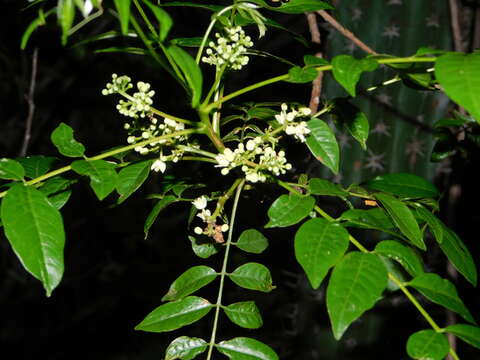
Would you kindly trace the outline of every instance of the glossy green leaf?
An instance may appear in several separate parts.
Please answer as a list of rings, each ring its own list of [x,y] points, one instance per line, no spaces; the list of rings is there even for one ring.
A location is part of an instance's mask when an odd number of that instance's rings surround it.
[[[151,227],[154,223],[160,212],[164,209],[169,205],[177,201],[176,197],[171,195],[167,195],[157,202],[147,217],[146,222],[145,220],[144,228],[145,240],[148,236],[148,234]]]
[[[22,165],[25,170],[25,176],[29,178],[35,178],[45,174],[50,170],[57,159],[54,157],[49,157],[40,155],[38,156],[31,156],[23,158],[17,158],[16,160]]]
[[[42,282],[48,297],[59,284],[63,275],[64,268],[63,259],[63,252],[65,240],[65,236],[62,218],[58,210],[53,207],[42,192],[32,187],[27,187],[19,183],[9,189],[1,205],[1,216],[6,236],[25,269]]]
[[[147,178],[151,170],[152,160],[146,160],[128,166],[122,169],[118,174],[117,191],[120,194],[119,203],[123,202],[141,186]]]
[[[448,354],[450,347],[446,336],[433,330],[429,329],[416,332],[410,336],[407,342],[407,354],[414,359],[423,360],[442,360]]]
[[[306,142],[308,147],[314,156],[334,173],[338,173],[340,157],[340,152],[338,143],[332,130],[324,121],[313,117],[307,124],[311,132],[307,137]]]
[[[345,88],[352,97],[356,97],[356,86],[362,73],[368,71],[373,71],[378,67],[378,63],[373,59],[369,58],[361,59],[357,59],[349,55],[337,55],[332,60],[332,67],[333,65],[332,73],[336,81]]]
[[[306,217],[307,217],[312,210],[315,204],[315,198],[308,196],[301,196],[293,194],[288,195],[282,195],[274,201],[268,210],[269,221],[265,226],[266,228],[275,227],[285,227],[293,225],[299,222]]]
[[[416,246],[423,250],[427,250],[423,239],[423,235],[416,220],[411,211],[403,202],[390,195],[383,193],[375,193],[375,198],[379,200],[396,225],[405,236]]]
[[[116,189],[118,175],[115,170],[117,164],[101,160],[76,160],[71,165],[72,169],[78,174],[88,176],[90,179],[90,185],[94,191],[98,199],[102,200]]]
[[[442,243],[444,235],[444,226],[442,222],[433,214],[428,210],[421,206],[418,206],[416,209],[418,215],[421,219],[425,220],[428,225],[430,230],[438,243]]]
[[[172,341],[166,350],[165,356],[165,360],[173,360],[177,359],[184,360],[190,360],[194,359],[198,355],[202,353],[207,349],[208,343],[204,340],[200,338],[193,337],[181,336]]]
[[[53,207],[58,210],[59,210],[66,204],[70,197],[72,193],[72,191],[70,190],[66,190],[53,195],[52,195],[48,197],[48,200]]]
[[[123,35],[127,35],[128,34],[129,26],[130,14],[131,0],[114,0],[114,3],[119,16],[120,25],[121,27],[121,31]]]
[[[480,52],[475,52],[471,54],[450,53],[445,54],[439,57],[435,64],[435,75],[443,90],[451,99],[464,108],[480,123],[480,100],[478,96],[480,92]]]
[[[0,179],[15,180],[23,180],[25,173],[24,167],[18,161],[11,159],[6,158],[2,158],[0,161]]]
[[[150,9],[156,18],[160,26],[159,33],[159,40],[164,41],[168,35],[169,32],[173,24],[173,20],[167,12],[160,7],[151,3],[150,1],[146,0],[142,0]]]
[[[449,326],[445,328],[445,331],[453,334],[458,337],[464,341],[477,348],[480,349],[480,328],[475,326],[464,324],[455,324]]]
[[[50,15],[56,11],[56,10],[57,9],[53,8],[52,9],[48,11],[44,14],[42,13],[29,24],[26,29],[22,35],[20,45],[21,50],[25,50],[28,42],[33,32],[39,27],[45,25],[45,19]]]
[[[413,249],[398,242],[393,240],[386,240],[377,244],[375,248],[375,253],[385,256],[398,262],[408,273],[414,277],[424,273],[424,269],[423,264],[421,259]]]
[[[477,283],[477,271],[475,263],[470,252],[458,235],[450,229],[444,226],[443,239],[439,246],[452,264],[474,287]]]
[[[75,140],[73,136],[73,129],[69,126],[62,122],[58,126],[51,134],[51,140],[61,154],[68,157],[82,157],[85,151],[85,147],[80,143]]]
[[[257,230],[253,229],[250,229],[243,231],[238,240],[236,244],[237,247],[246,252],[258,254],[262,253],[268,246],[268,240],[264,237],[262,233]]]
[[[319,56],[310,55],[306,55],[303,57],[304,63],[304,64],[308,66],[309,65],[320,66],[329,65],[329,63],[326,59],[318,57]]]
[[[369,229],[371,228],[384,231],[394,228],[394,224],[382,208],[377,207],[375,208],[366,210],[360,209],[350,209],[346,211],[341,215],[340,219],[348,222],[345,226],[352,226]]]
[[[224,311],[227,316],[232,322],[241,327],[251,329],[256,329],[262,327],[263,321],[259,309],[253,301],[245,301],[231,304],[223,308]]]
[[[315,80],[318,75],[318,71],[315,68],[309,67],[302,68],[298,66],[297,66],[290,68],[288,72],[288,77],[285,81],[293,83],[307,83],[312,81]]]
[[[248,263],[239,267],[232,273],[228,275],[233,282],[239,286],[243,288],[265,292],[269,292],[275,288],[272,284],[272,278],[270,272],[267,267],[261,264],[255,263]]]
[[[373,179],[368,181],[365,185],[367,187],[374,190],[381,191],[396,195],[401,197],[416,198],[435,198],[439,196],[439,192],[435,186],[421,177],[413,174],[405,173],[395,173],[378,176]]]
[[[335,105],[333,109],[333,112],[335,115],[338,123],[345,125],[348,131],[352,136],[361,146],[364,150],[368,149],[366,143],[369,135],[370,127],[368,119],[364,112],[363,112],[356,106],[346,99],[343,98],[335,100]]]
[[[351,323],[359,317],[366,311],[373,307],[380,297],[387,284],[387,271],[384,264],[377,255],[354,252],[349,252],[333,270],[327,289],[326,299],[328,312],[332,325],[332,329],[335,339],[340,339]]]
[[[165,296],[163,296],[162,301],[173,301],[181,299],[191,294],[215,280],[218,275],[214,269],[201,265],[199,266],[194,266],[187,270],[173,282]]]
[[[244,337],[238,337],[230,340],[221,342],[216,345],[216,349],[221,353],[225,355],[232,360],[279,360],[278,356],[273,349],[272,349],[267,345],[255,339]]]
[[[343,189],[341,185],[337,184],[325,179],[316,178],[312,178],[309,182],[309,189],[312,195],[319,195],[336,196],[344,198],[349,195],[348,192]]]
[[[316,0],[295,0],[283,3],[280,7],[276,7],[266,6],[268,8],[275,11],[288,14],[302,14],[305,12],[310,12],[327,9],[334,9],[333,6],[324,1]],[[263,0],[251,0],[250,2],[256,3],[265,6],[266,2]]]
[[[349,234],[341,225],[328,222],[327,220],[320,218],[312,218],[303,224],[298,230],[295,236],[295,255],[297,260],[304,270],[313,288],[317,290],[330,268],[337,264],[343,256],[347,249],[349,244]]]
[[[62,43],[64,46],[67,42],[69,31],[72,27],[75,15],[75,5],[73,0],[58,0],[57,9],[57,18],[60,26],[62,30]]]
[[[62,192],[67,189],[78,180],[71,180],[63,178],[59,176],[56,176],[56,177],[48,179],[39,189],[41,192],[48,196]]]
[[[193,108],[195,108],[199,105],[202,93],[203,79],[202,73],[199,66],[191,56],[185,51],[181,48],[174,45],[170,45],[167,50],[170,55],[180,68],[186,80],[191,91],[192,99],[191,103]]]
[[[439,275],[432,273],[425,273],[416,277],[407,284],[412,287],[413,287],[423,295],[433,302],[453,311],[461,315],[466,320],[470,322],[475,323],[473,318],[469,311],[465,306],[463,302],[459,297],[455,287],[449,280],[441,278]]]
[[[213,307],[207,300],[199,297],[190,296],[181,300],[164,304],[158,307],[145,317],[145,319],[135,327],[135,330],[140,330],[150,332],[164,332],[174,330],[193,323],[205,316]]]
[[[199,257],[205,259],[217,253],[219,251],[218,250],[215,244],[210,241],[202,243],[198,240],[192,236],[188,236],[189,240],[190,240],[193,252]]]

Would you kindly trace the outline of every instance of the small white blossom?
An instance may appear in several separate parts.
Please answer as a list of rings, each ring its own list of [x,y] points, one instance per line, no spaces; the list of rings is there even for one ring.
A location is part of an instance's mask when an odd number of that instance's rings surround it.
[[[166,163],[163,161],[159,159],[155,160],[157,161],[154,161],[151,167],[151,171],[152,170],[156,172],[162,171],[160,172],[164,173],[166,169]]]
[[[221,227],[221,231],[223,232],[227,232],[229,229],[229,225],[227,224],[223,224]]]
[[[211,217],[211,213],[210,210],[206,209],[202,209],[202,211],[198,214],[197,215],[202,221],[207,222],[208,218]]]
[[[208,200],[205,196],[201,196],[201,197],[195,199],[192,203],[198,210],[202,210],[206,208]]]
[[[194,228],[194,232],[198,235],[199,235],[203,234],[203,230],[202,228],[197,226],[197,227]]]

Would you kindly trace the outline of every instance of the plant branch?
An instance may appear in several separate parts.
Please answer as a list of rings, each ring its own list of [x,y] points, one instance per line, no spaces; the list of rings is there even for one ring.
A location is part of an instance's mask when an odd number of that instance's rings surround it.
[[[229,190],[233,192],[236,187],[236,192],[233,204],[232,213],[230,219],[230,223],[228,236],[226,244],[224,257],[221,271],[220,276],[220,282],[218,294],[217,299],[214,319],[207,357],[207,360],[211,359],[213,348],[215,344],[216,337],[216,333],[218,326],[219,319],[219,315],[222,304],[223,289],[225,278],[227,274],[227,267],[229,252],[232,242],[232,236],[234,228],[234,224],[240,196],[242,190],[245,183],[245,179],[237,179]]]
[[[458,0],[449,0],[450,16],[450,20],[452,31],[454,50],[459,52],[463,52],[462,35],[461,29],[459,20],[460,18],[460,14],[458,4]]]
[[[34,95],[36,83],[36,79],[38,58],[38,48],[35,48],[33,53],[32,60],[32,65],[30,83],[28,94],[25,95],[26,100],[28,105],[28,111],[25,128],[24,137],[21,149],[19,153],[19,157],[24,157],[27,153],[28,147],[30,142],[33,119],[35,110]]]
[[[188,130],[183,130],[166,135],[155,137],[133,144],[115,149],[86,159],[87,161],[98,160],[106,158],[126,151],[131,150],[138,146],[143,146],[163,140],[180,136],[191,134],[198,131],[194,129],[186,129]],[[28,186],[33,185],[53,177],[60,174],[67,172],[71,170],[71,164],[58,169],[54,170],[43,175],[33,179],[25,182],[24,185]],[[6,194],[8,190],[6,191],[0,192],[0,198],[3,198]]]
[[[378,55],[378,53],[371,48],[354,35],[354,34],[343,26],[334,18],[330,15],[325,10],[317,11],[317,15],[318,14],[338,31],[347,38],[360,48],[366,52],[373,55]]]
[[[322,90],[323,72],[318,72],[316,79],[312,83],[312,88],[310,96],[309,108],[313,114],[317,112],[319,107],[321,91]],[[311,41],[315,44],[320,45],[321,41],[321,37],[315,13],[309,11],[306,16],[311,36]],[[315,54],[318,58],[323,58],[323,53],[319,52]]]

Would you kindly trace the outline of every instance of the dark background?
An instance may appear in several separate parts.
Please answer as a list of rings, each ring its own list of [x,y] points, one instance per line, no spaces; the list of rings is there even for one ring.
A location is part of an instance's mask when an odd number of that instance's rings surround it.
[[[74,185],[73,196],[62,210],[67,236],[64,279],[51,298],[46,298],[40,283],[24,271],[4,237],[0,238],[0,355],[14,354],[16,359],[87,359],[92,360],[161,359],[169,342],[181,334],[208,338],[213,312],[195,325],[167,334],[137,332],[133,329],[160,301],[172,281],[190,266],[204,263],[219,268],[218,259],[205,261],[194,257],[187,239],[186,222],[190,206],[179,204],[167,209],[152,229],[150,239],[143,240],[143,222],[154,203],[145,196],[160,189],[161,176],[153,175],[147,184],[126,202],[117,206],[113,195],[99,203],[83,179]],[[96,54],[92,52],[103,45],[71,46],[78,41],[116,26],[113,16],[105,16],[89,25],[73,36],[66,47],[60,46],[60,34],[51,17],[49,24],[34,34],[26,51],[19,50],[20,36],[35,14],[35,9],[21,10],[26,2],[14,0],[0,0],[0,156],[14,158],[19,154],[28,110],[25,95],[28,90],[34,49],[38,49],[38,72],[34,98],[36,106],[28,155],[38,154],[58,156],[48,136],[61,121],[74,128],[76,138],[87,146],[87,156],[126,142],[122,117],[115,112],[113,99],[99,94],[113,72],[151,83],[156,92],[156,104],[164,111],[182,116],[192,116],[182,89],[149,59],[129,54]],[[259,261],[271,269],[276,289],[270,294],[258,294],[227,284],[225,303],[251,299],[256,301],[264,316],[264,327],[256,331],[239,330],[222,317],[218,336],[222,340],[241,335],[255,337],[274,347],[282,359],[406,359],[405,343],[410,333],[429,327],[410,304],[398,293],[387,294],[374,309],[353,324],[339,343],[331,335],[324,300],[324,288],[313,292],[292,255],[294,229],[262,230],[270,241],[270,248],[262,255],[248,256],[235,252],[231,259],[231,267],[250,261]],[[465,158],[454,158],[452,174],[435,180],[444,194],[443,216],[464,240],[478,263],[480,259],[476,228],[479,224],[477,183],[475,174],[479,153],[475,149]],[[266,208],[279,193],[265,186],[249,192],[241,204],[238,231],[254,227],[260,229],[266,224]],[[241,100],[309,102],[309,86],[281,83],[241,98]],[[300,63],[306,48],[282,32],[273,29],[258,43],[258,47]],[[235,88],[285,72],[287,67],[267,59],[256,59],[230,83]],[[208,12],[175,8],[171,12],[176,20],[174,36],[194,36],[207,25]],[[480,314],[479,293],[460,277],[456,281],[457,290],[477,320]],[[209,190],[215,189],[208,168],[176,166],[168,170],[173,174],[210,184]],[[278,21],[309,39],[308,29],[304,16],[274,16]],[[430,240],[431,250],[427,256],[427,269],[445,275],[446,262]],[[439,324],[445,324],[445,311],[422,300]],[[460,342],[458,353],[465,359],[478,359],[478,352]],[[448,201],[452,183],[459,186],[461,194],[453,203]],[[200,293],[213,301],[216,290],[214,283]],[[325,207],[334,213],[337,204],[325,200]],[[311,169],[308,158],[299,163]],[[313,53],[318,49],[312,46],[307,52]]]

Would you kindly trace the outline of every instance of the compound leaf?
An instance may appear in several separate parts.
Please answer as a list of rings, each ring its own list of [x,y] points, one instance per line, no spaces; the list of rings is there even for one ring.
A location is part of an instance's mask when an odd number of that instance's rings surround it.
[[[257,263],[247,263],[237,268],[233,273],[229,274],[230,279],[239,286],[243,288],[265,292],[269,292],[275,288],[272,284],[272,278],[270,272],[267,267],[261,264]]]
[[[245,301],[231,304],[223,308],[225,313],[230,320],[237,325],[244,328],[252,329],[256,329],[262,327],[263,321],[259,309],[253,301]]]
[[[216,345],[217,350],[232,360],[279,360],[278,356],[273,349],[272,349],[267,345],[255,339],[244,337],[238,337],[227,341],[223,341]]]
[[[186,360],[192,360],[198,355],[202,353],[207,349],[208,343],[204,340],[200,338],[193,337],[181,336],[172,341],[166,350],[165,356],[165,360],[173,360],[177,359]]]
[[[258,254],[262,253],[268,246],[268,241],[262,233],[257,230],[253,229],[249,229],[244,231],[243,231],[238,240],[236,244],[237,247],[246,252]]]
[[[206,266],[201,265],[199,266],[194,266],[187,270],[174,281],[170,287],[166,295],[162,299],[162,301],[173,301],[181,299],[193,293],[197,290],[205,286],[214,280],[218,276],[215,270],[211,268]]]

